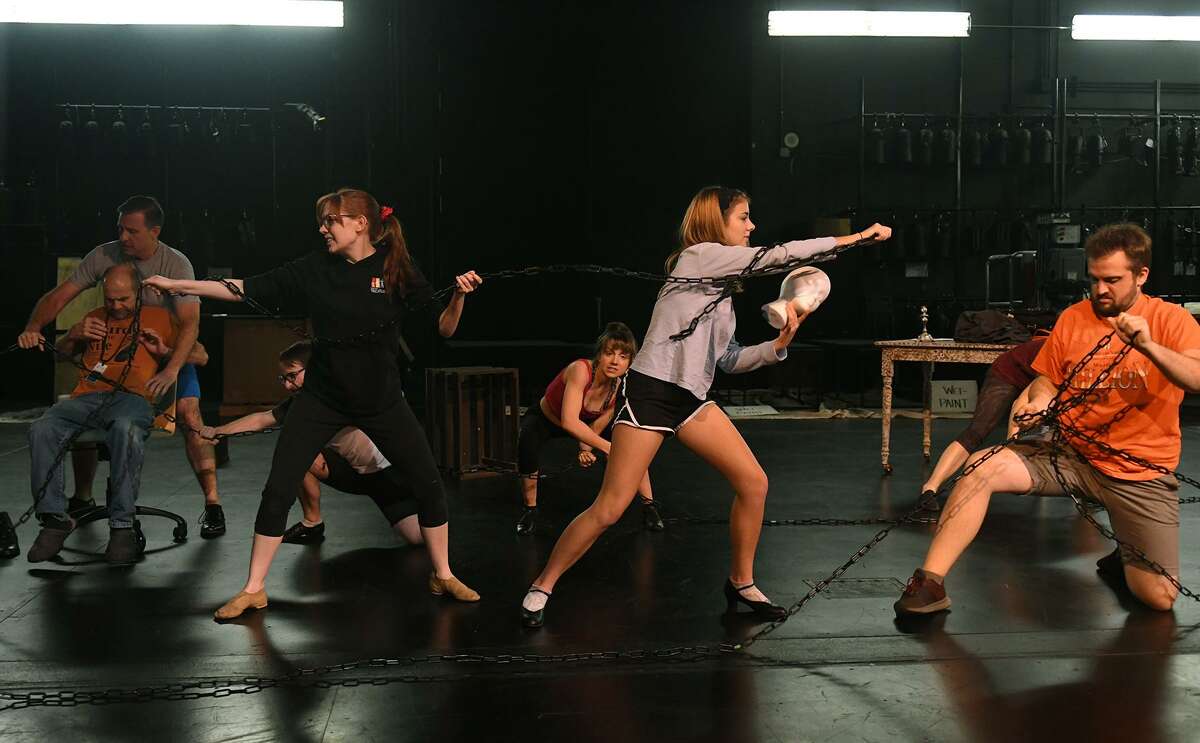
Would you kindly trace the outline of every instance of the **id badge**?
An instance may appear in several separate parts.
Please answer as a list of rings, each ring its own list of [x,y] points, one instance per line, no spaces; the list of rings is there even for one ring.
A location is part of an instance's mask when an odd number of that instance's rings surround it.
[[[92,368],[87,377],[88,381],[93,382],[98,382],[108,366],[102,362],[97,362]]]

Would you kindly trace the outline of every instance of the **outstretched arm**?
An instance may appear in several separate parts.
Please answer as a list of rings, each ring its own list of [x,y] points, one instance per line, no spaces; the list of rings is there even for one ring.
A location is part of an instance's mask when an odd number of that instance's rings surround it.
[[[205,426],[200,429],[200,437],[209,441],[214,441],[218,438],[244,432],[259,431],[275,426],[279,423],[271,410],[252,413],[217,427]]]
[[[473,270],[455,277],[457,286],[451,299],[439,317],[438,324],[438,330],[440,335],[445,338],[451,337],[456,331],[464,308],[466,294],[471,293],[482,284],[483,280]]]
[[[35,305],[23,331],[18,338],[18,345],[23,349],[37,348],[45,339],[40,331],[56,318],[66,304],[75,298],[85,288],[70,281],[64,281],[62,284],[44,294]]]
[[[143,280],[143,285],[151,287],[164,294],[187,295],[192,295],[204,298],[233,302],[242,301],[241,293],[244,288],[242,279],[229,279],[225,280],[236,287],[239,293],[233,292],[224,282],[207,280],[193,280],[171,279],[156,275]]]

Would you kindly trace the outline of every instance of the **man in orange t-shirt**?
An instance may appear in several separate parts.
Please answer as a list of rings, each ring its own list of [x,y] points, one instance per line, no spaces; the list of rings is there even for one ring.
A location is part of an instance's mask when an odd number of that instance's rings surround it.
[[[157,374],[161,363],[170,356],[176,336],[168,311],[160,307],[141,307],[138,338],[131,338],[140,281],[132,264],[124,263],[111,267],[103,277],[104,306],[89,313],[55,344],[60,353],[71,356],[82,353],[81,364],[91,371],[82,372],[71,397],[54,405],[28,429],[31,455],[31,487],[42,528],[27,554],[30,562],[41,562],[55,556],[76,524],[67,514],[61,449],[79,428],[106,430],[111,460],[111,487],[108,500],[110,537],[105,559],[118,564],[133,562],[140,556],[140,544],[134,532],[134,508],[139,485],[145,440],[153,423],[152,396],[145,384]],[[120,382],[126,366],[130,367],[122,382],[127,391],[118,390],[101,378]]]
[[[1049,442],[1022,442],[1002,448],[957,484],[949,499],[922,568],[916,570],[895,608],[897,616],[930,614],[950,607],[942,579],[979,531],[993,492],[1064,496],[1059,474],[1069,488],[1101,502],[1107,510],[1116,539],[1139,550],[1174,578],[1179,571],[1177,479],[1169,473],[1178,465],[1181,446],[1179,406],[1185,391],[1200,392],[1200,327],[1182,307],[1141,293],[1149,274],[1151,238],[1137,225],[1120,224],[1103,227],[1087,240],[1086,252],[1093,297],[1071,306],[1063,313],[1032,367],[1039,375],[1029,389],[1029,402],[1018,414],[1043,413],[1065,383],[1064,400],[1089,388],[1129,345],[1125,355],[1082,401],[1062,414],[1061,422],[1068,444],[1053,451]],[[1170,610],[1177,595],[1176,584],[1128,549],[1119,549],[1096,563],[1103,575],[1123,582],[1140,601],[1154,609]],[[1111,332],[1112,338],[1072,376],[1076,366]],[[1132,462],[1088,440],[1090,438],[1146,462]]]

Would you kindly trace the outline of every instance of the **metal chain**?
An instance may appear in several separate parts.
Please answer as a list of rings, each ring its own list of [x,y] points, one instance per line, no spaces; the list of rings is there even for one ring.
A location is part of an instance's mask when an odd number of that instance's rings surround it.
[[[94,372],[71,358],[72,362],[91,375],[95,381],[102,381],[113,386],[112,390],[102,394],[106,395],[105,399],[80,422],[78,428],[69,435],[60,448],[51,464],[46,479],[33,495],[32,503],[13,525],[14,530],[30,520],[47,492],[57,470],[76,441],[84,432],[94,427],[104,412],[115,402],[118,391],[124,390],[124,383],[131,371],[138,347],[141,330],[142,293],[138,291],[135,298],[132,319],[129,330],[128,339],[132,352],[121,372],[119,379],[114,381],[106,377],[100,372]],[[39,345],[57,355],[64,355],[55,347],[43,339]]]
[[[659,650],[627,650],[554,655],[480,655],[468,654],[368,660],[302,669],[280,677],[247,677],[233,681],[201,681],[135,689],[113,689],[98,691],[0,692],[0,699],[13,700],[4,710],[46,706],[69,706],[159,700],[212,698],[253,693],[280,686],[297,685],[321,687],[372,685],[427,682],[444,679],[411,675],[327,680],[323,676],[355,669],[406,666],[429,663],[456,663],[501,667],[516,664],[599,662],[694,661],[724,656],[748,648],[783,624],[862,559],[899,525],[934,523],[934,519],[917,515],[928,507],[937,493],[925,493],[915,507],[901,519],[800,519],[764,521],[764,526],[814,525],[829,526],[880,524],[886,525],[836,569],[788,608],[786,614],[742,642],[678,647]],[[1121,452],[1068,424],[1063,425],[1062,418],[1069,411],[1084,403],[1129,351],[1127,345],[1090,385],[1073,395],[1065,396],[1072,380],[1112,338],[1111,332],[1077,363],[1044,413],[1033,416],[1053,428],[1055,444],[1062,444],[1068,434],[1099,446],[1102,450],[1175,477],[1197,487],[1198,481]],[[1052,449],[1051,463],[1060,486],[1071,497],[1078,511],[1092,526],[1168,578],[1180,593],[1200,602],[1200,597],[1181,583],[1139,549],[1118,540],[1113,532],[1097,522],[1067,482],[1058,465],[1057,449]],[[938,490],[951,488],[997,453],[1021,437],[1019,433],[977,459]],[[588,267],[552,266],[505,273],[509,275],[529,275]],[[678,523],[709,524],[726,523],[728,519],[680,517],[667,520]],[[653,280],[671,279],[671,283],[717,283],[717,279],[662,277],[655,276]],[[510,467],[476,466],[465,471],[498,471],[513,475]],[[607,268],[601,272],[643,279],[640,273]],[[776,273],[791,269],[780,265],[768,271]],[[1194,497],[1180,503],[1200,501]]]

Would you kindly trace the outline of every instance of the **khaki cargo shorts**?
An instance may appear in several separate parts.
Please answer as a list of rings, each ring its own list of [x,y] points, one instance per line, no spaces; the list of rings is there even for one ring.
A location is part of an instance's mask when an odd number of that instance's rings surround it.
[[[1135,546],[1175,577],[1179,572],[1179,524],[1178,481],[1174,476],[1166,475],[1147,481],[1120,480],[1107,476],[1085,461],[1071,448],[1063,448],[1058,455],[1058,466],[1067,484],[1102,504],[1108,512],[1113,531],[1122,542]],[[1019,443],[1007,447],[1021,458],[1033,481],[1033,488],[1025,495],[1056,496],[1066,495],[1055,476],[1051,462],[1049,444]],[[1152,569],[1126,548],[1122,547],[1122,562],[1150,571]]]

